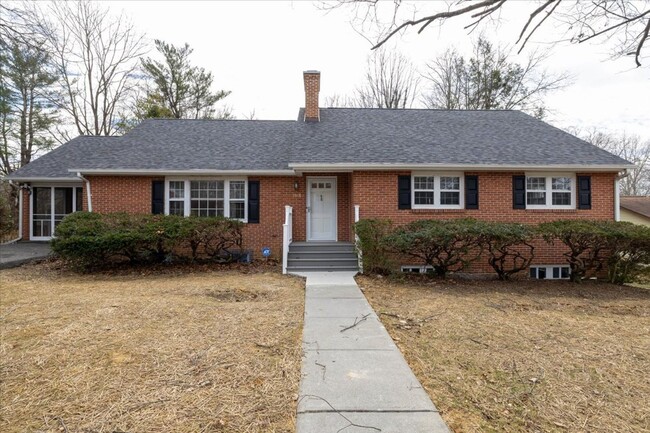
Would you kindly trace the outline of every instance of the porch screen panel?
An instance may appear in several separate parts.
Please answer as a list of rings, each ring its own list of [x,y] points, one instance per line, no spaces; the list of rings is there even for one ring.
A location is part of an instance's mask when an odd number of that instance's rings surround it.
[[[75,188],[75,197],[76,211],[82,211],[83,209],[83,188]]]
[[[33,196],[33,217],[32,226],[33,236],[38,237],[48,237],[52,235],[51,224],[52,219],[51,196],[51,187],[34,187],[32,192]]]
[[[56,227],[62,220],[66,215],[73,212],[73,188],[54,188],[54,226]]]

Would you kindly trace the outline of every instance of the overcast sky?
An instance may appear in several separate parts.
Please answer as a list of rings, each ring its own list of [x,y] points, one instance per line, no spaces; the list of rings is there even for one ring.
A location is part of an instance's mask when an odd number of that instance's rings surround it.
[[[150,40],[159,39],[178,45],[187,42],[194,50],[191,62],[213,72],[216,88],[233,91],[225,100],[239,118],[247,117],[254,109],[257,119],[296,119],[299,107],[304,105],[302,71],[312,69],[321,70],[321,104],[327,95],[348,94],[362,81],[371,44],[354,29],[351,23],[354,13],[349,7],[326,12],[310,1],[276,2],[228,1],[111,1],[103,3],[114,13],[125,12],[133,22]],[[546,64],[551,73],[566,71],[574,76],[574,84],[548,97],[545,102],[552,112],[547,120],[558,127],[602,128],[614,131],[628,131],[650,140],[650,56],[646,57],[643,68],[635,68],[631,58],[609,60],[610,46],[598,44],[570,45],[552,45],[547,42],[558,38],[557,29],[547,25],[529,46],[530,49],[550,49],[550,56]],[[391,46],[410,58],[419,67],[451,46],[465,53],[471,48],[471,39],[462,28],[466,21],[449,21],[443,26],[432,26],[418,36],[414,30],[395,38]],[[518,2],[509,14],[502,14],[500,27],[487,26],[483,33],[492,41],[513,45],[530,9],[524,2]],[[420,8],[440,8],[440,4],[418,3]]]

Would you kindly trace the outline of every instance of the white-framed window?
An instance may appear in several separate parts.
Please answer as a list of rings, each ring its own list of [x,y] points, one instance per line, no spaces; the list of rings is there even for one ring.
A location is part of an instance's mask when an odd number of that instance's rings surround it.
[[[169,181],[168,184],[168,194],[169,202],[168,207],[169,209],[168,214],[175,215],[179,215],[183,216],[185,213],[185,181]]]
[[[549,265],[547,266],[531,266],[529,269],[529,275],[531,279],[568,279],[570,275],[570,269],[568,265]]]
[[[412,178],[412,208],[417,209],[459,209],[463,207],[464,201],[462,191],[463,191],[464,177],[462,173],[413,173]]]
[[[526,174],[526,209],[575,209],[576,198],[576,184],[575,175],[571,174],[555,174],[551,175],[543,174]]]
[[[172,178],[165,181],[165,213],[184,216],[192,216],[207,217],[222,216],[247,221],[247,179],[219,179],[213,178],[187,179],[176,179]]]
[[[433,273],[434,271],[433,267],[431,266],[413,265],[404,265],[402,266],[401,267],[401,272],[406,273]]]

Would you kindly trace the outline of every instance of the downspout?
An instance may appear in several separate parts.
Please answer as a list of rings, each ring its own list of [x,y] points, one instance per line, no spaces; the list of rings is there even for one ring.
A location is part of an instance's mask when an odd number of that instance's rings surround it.
[[[618,222],[620,219],[620,180],[626,177],[630,174],[627,169],[621,174],[617,174],[614,181],[614,220]]]
[[[87,198],[88,208],[88,212],[92,212],[92,201],[91,197],[92,197],[91,191],[90,182],[88,179],[84,178],[80,172],[76,174],[78,178],[85,182],[86,186]]]
[[[8,183],[18,189],[19,198],[19,202],[18,207],[19,205],[18,218],[18,236],[17,238],[7,242],[8,243],[13,243],[22,240],[23,226],[23,189],[20,185],[15,183],[11,179]]]

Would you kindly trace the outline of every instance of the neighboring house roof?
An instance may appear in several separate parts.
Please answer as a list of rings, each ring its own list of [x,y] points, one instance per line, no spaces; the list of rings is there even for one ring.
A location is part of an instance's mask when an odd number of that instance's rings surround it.
[[[620,199],[620,204],[621,208],[623,208],[649,218],[650,218],[650,196],[622,196]]]
[[[208,172],[290,172],[294,168],[313,166],[408,166],[521,167],[592,167],[616,170],[632,166],[628,162],[535,118],[517,111],[416,110],[329,108],[320,110],[320,122],[303,122],[301,108],[298,121],[147,119],[122,137],[80,137],[39,158],[11,175],[11,179],[54,178],[75,178],[71,170],[87,173]]]

